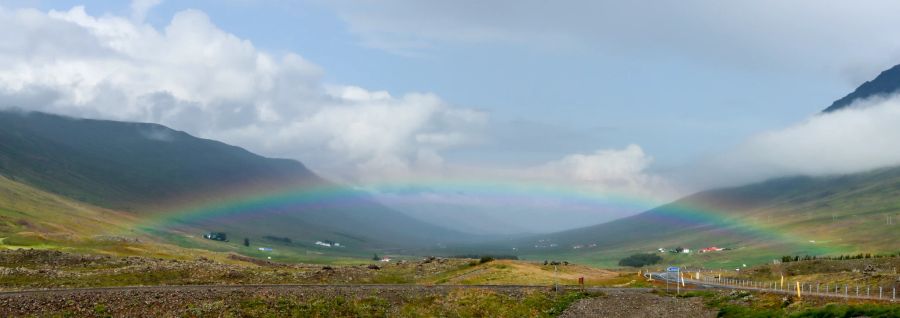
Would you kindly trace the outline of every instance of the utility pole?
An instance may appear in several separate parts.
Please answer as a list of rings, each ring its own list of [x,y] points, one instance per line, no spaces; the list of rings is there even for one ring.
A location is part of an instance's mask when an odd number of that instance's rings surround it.
[[[676,294],[680,294],[680,285],[679,285],[677,280],[676,281]],[[676,279],[679,279],[680,277],[683,283],[683,277],[682,279],[681,277],[680,267],[676,275],[678,275]]]
[[[556,265],[554,265],[554,280],[555,290],[558,294],[559,290],[558,273],[558,266]]]

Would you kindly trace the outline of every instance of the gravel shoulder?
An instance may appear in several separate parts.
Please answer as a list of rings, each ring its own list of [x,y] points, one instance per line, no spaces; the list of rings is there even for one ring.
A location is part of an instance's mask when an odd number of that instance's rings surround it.
[[[487,317],[496,316],[496,310],[506,310],[501,306],[514,306],[513,301],[517,305],[536,293],[547,295],[553,292],[546,286],[396,285],[225,285],[221,286],[163,286],[88,288],[78,289],[12,291],[0,292],[0,317],[45,317],[52,316],[95,317],[218,317],[232,313],[239,313],[235,316],[271,316],[267,314],[247,313],[248,306],[276,307],[286,303],[301,307],[324,305],[342,306],[374,299],[373,305],[385,307],[383,314],[364,314],[373,317],[399,317],[424,315],[400,311],[407,304],[436,300],[439,305],[445,300],[449,303],[465,298],[460,303],[473,303],[484,297],[507,300],[491,303],[502,307],[486,306],[482,308],[475,304],[475,312],[458,315],[462,317],[476,316]],[[321,317],[358,317],[356,313],[335,315],[324,313]],[[613,289],[593,289],[605,293]],[[506,313],[504,317],[520,317]],[[291,313],[287,311],[278,314]]]
[[[637,291],[619,290],[607,292],[605,297],[600,297],[580,300],[571,305],[560,317],[572,318],[579,317],[661,317],[674,318],[685,317],[696,318],[717,317],[717,310],[705,307],[700,297],[688,298],[680,298],[664,297],[645,291]]]

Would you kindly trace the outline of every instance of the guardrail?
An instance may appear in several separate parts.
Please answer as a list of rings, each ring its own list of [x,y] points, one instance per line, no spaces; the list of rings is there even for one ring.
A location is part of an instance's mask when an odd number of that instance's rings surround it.
[[[667,273],[646,273],[645,277],[656,279],[660,279],[682,284],[710,288],[723,288],[765,292],[796,295],[801,298],[806,297],[827,297],[849,299],[855,299],[897,302],[897,285],[886,286],[856,285],[827,282],[809,282],[785,280],[767,281],[757,281],[715,276],[704,276],[698,273],[694,274],[671,275]]]

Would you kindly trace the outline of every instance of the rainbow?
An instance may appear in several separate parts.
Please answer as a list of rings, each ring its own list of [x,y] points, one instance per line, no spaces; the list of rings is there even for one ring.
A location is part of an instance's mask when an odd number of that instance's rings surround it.
[[[634,197],[589,192],[571,187],[547,184],[482,181],[445,181],[369,183],[362,186],[328,185],[249,186],[237,187],[212,194],[199,195],[194,199],[182,199],[151,212],[142,227],[165,227],[167,224],[221,217],[234,218],[251,217],[258,212],[267,210],[289,208],[297,210],[314,207],[350,207],[364,209],[369,200],[360,200],[369,192],[387,193],[399,198],[412,198],[418,193],[457,194],[462,193],[486,200],[480,202],[486,206],[505,207],[532,204],[551,201],[562,206],[586,208],[595,208],[618,211],[640,211],[659,204],[646,198],[639,200]],[[405,200],[401,199],[392,201],[403,205]],[[406,203],[415,203],[415,199],[409,199]]]
[[[577,209],[621,213],[650,210],[665,204],[653,199],[608,192],[599,193],[561,184],[476,180],[443,179],[427,181],[370,183],[355,188],[341,185],[238,186],[223,192],[202,196],[197,199],[181,200],[152,213],[139,227],[145,229],[163,229],[187,223],[209,219],[224,218],[235,220],[251,219],[267,211],[294,211],[327,207],[338,207],[365,210],[371,201],[365,199],[367,191],[390,194],[396,199],[391,201],[391,206],[403,208],[404,203],[412,207],[423,202],[417,198],[417,194],[463,195],[478,198],[481,206],[505,208],[550,204],[562,214],[568,209]],[[808,239],[781,229],[776,222],[749,217],[741,217],[712,207],[679,201],[655,210],[654,220],[675,226],[687,226],[706,225],[721,229],[723,237],[751,237],[784,244],[805,244]],[[820,254],[829,253],[820,246],[811,248]]]

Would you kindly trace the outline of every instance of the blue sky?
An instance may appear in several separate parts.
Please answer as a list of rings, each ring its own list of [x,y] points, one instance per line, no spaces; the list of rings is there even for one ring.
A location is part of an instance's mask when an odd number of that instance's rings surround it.
[[[715,185],[749,182],[781,174],[850,172],[873,165],[824,166],[819,170],[805,170],[795,166],[807,153],[790,156],[762,156],[786,145],[815,144],[810,136],[791,134],[821,129],[817,113],[861,83],[900,61],[900,40],[887,31],[900,29],[900,5],[886,0],[861,4],[832,1],[800,1],[788,6],[779,1],[574,1],[553,3],[541,1],[468,1],[439,2],[410,0],[268,1],[0,1],[9,45],[1,47],[0,101],[16,107],[88,117],[157,122],[204,137],[222,140],[265,155],[298,159],[330,178],[363,187],[371,184],[447,178],[521,181],[572,186],[583,191],[621,195],[657,203]],[[605,220],[640,211],[643,205],[575,218],[552,229]],[[759,168],[734,179],[694,182],[735,169],[735,162]],[[533,232],[544,219],[537,218],[519,226]],[[735,159],[736,153],[759,161],[745,162]],[[133,10],[142,2],[147,10]]]
[[[575,135],[577,140],[543,140],[536,146],[531,139],[519,140],[513,136],[501,136],[483,147],[455,151],[447,155],[465,161],[489,160],[500,165],[511,160],[539,163],[567,153],[584,152],[636,143],[652,154],[661,167],[681,165],[700,156],[721,150],[756,132],[784,126],[820,110],[858,84],[842,75],[812,70],[805,72],[708,62],[699,57],[672,55],[661,52],[630,56],[577,49],[538,48],[506,43],[443,43],[410,56],[365,46],[333,9],[322,3],[298,1],[165,1],[148,13],[147,21],[160,28],[164,27],[176,12],[190,8],[201,9],[219,27],[269,51],[292,51],[325,68],[327,81],[398,93],[409,92],[433,92],[451,103],[490,112],[494,125],[511,127],[498,129],[500,134],[516,134],[517,126],[555,130],[560,135]],[[66,10],[82,4],[91,15],[115,14],[128,15],[129,3],[102,1],[12,1],[5,5],[36,6],[45,10]]]

